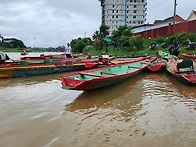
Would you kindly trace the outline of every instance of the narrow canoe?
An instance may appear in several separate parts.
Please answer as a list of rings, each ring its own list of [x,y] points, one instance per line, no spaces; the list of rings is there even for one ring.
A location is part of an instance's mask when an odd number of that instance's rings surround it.
[[[62,75],[61,79],[62,87],[66,89],[79,90],[89,90],[96,89],[112,85],[116,84],[140,72],[149,65],[152,60],[153,59],[145,59],[131,63],[127,63],[107,66],[108,67],[96,68],[98,69],[89,70],[81,72],[77,72],[67,73],[63,75]]]
[[[112,60],[111,61],[112,64],[119,64],[130,63],[143,60],[149,57],[137,57],[135,58],[116,58]]]
[[[158,54],[162,57],[168,60],[166,67],[167,71],[175,77],[189,83],[194,84],[196,83],[196,72],[195,72],[196,70],[195,65],[196,67],[196,62],[193,61],[193,67],[190,67],[180,68],[180,70],[178,70],[177,65],[180,63],[182,63],[182,59],[181,61],[178,57],[171,55],[170,54],[165,52],[159,51]]]
[[[49,74],[56,73],[72,71],[84,70],[87,69],[84,64],[80,64],[66,65],[45,64],[41,63],[33,63],[26,65],[22,66],[21,64],[17,63],[15,63],[15,65],[5,66],[1,65],[0,68],[0,78],[10,78],[23,77],[37,75]]]
[[[54,59],[65,58],[65,54],[61,54],[47,55],[42,54],[39,56],[29,56],[21,57],[20,60],[41,60],[50,59]]]
[[[158,57],[154,57],[157,59],[150,63],[151,64],[147,67],[147,71],[152,72],[159,72],[163,70],[166,66],[166,60],[163,59]]]
[[[182,53],[181,55],[185,57],[190,58],[196,60],[196,54],[194,54]]]

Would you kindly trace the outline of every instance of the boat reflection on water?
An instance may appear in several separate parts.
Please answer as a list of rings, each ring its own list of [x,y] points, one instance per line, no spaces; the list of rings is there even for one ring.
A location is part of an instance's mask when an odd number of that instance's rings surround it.
[[[0,79],[0,88],[7,87],[12,87],[18,85],[31,85],[36,84],[43,83],[47,81],[58,80],[60,80],[60,75],[61,77],[62,73],[58,73],[56,74],[50,74],[46,75],[32,76],[27,77],[15,78],[8,78]]]
[[[136,147],[175,146],[195,146],[196,119],[195,102],[194,103],[196,93],[192,87],[172,81],[165,73],[151,74],[141,74],[116,85],[105,88],[87,92],[79,91],[71,91],[62,89],[59,78],[61,74],[42,76],[36,76],[26,78],[6,79],[0,80],[0,130],[0,144],[10,147],[17,146],[26,146],[30,147],[39,146],[92,146],[93,143],[99,146],[132,146]],[[4,83],[4,89],[1,83]]]
[[[169,83],[170,83],[169,85],[171,89],[175,89],[177,91],[181,94],[184,95],[185,99],[189,99],[190,97],[196,99],[196,89],[195,91],[196,87],[196,84],[192,84],[186,83],[182,81],[172,77],[170,74],[167,74],[167,78]]]
[[[71,103],[67,105],[66,106],[65,111],[76,112],[80,112],[85,114],[104,109],[116,110],[121,111],[120,114],[124,117],[128,116],[129,117],[133,115],[136,110],[140,109],[140,107],[134,107],[136,106],[141,102],[143,93],[143,84],[145,83],[139,82],[143,75],[139,75],[141,76],[138,76],[133,79],[128,79],[128,80],[116,85],[110,86],[106,88],[99,89],[91,91],[84,92],[76,99]]]

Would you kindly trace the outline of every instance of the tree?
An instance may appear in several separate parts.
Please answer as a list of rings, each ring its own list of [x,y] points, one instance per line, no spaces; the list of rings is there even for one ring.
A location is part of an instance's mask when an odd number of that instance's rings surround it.
[[[88,45],[91,45],[92,43],[91,39],[89,38],[80,38],[76,39],[73,39],[71,42],[72,50],[77,53],[82,53],[84,48]]]
[[[4,38],[3,41],[2,46],[10,48],[26,48],[26,47],[23,42],[24,41],[19,40],[15,38]]]
[[[108,36],[109,34],[109,27],[106,25],[101,25],[99,31],[100,29],[100,35],[101,39],[102,39]]]
[[[95,31],[92,37],[94,41],[95,40],[99,40],[100,39],[100,35],[99,31]]]
[[[130,27],[129,27],[126,25],[122,26],[120,26],[116,31],[115,29],[112,33],[112,37],[111,35],[113,42],[114,46],[119,47],[125,47],[129,46],[129,41],[132,36],[132,35]]]
[[[0,33],[1,42],[3,43],[4,39],[4,38]]]

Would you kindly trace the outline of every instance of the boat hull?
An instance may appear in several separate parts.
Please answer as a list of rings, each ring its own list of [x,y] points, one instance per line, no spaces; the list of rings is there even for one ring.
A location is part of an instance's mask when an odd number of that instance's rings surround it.
[[[143,70],[138,70],[133,73],[129,74],[121,75],[117,77],[110,77],[105,79],[101,79],[91,80],[90,81],[79,84],[78,85],[74,87],[68,86],[69,84],[65,86],[63,83],[64,83],[64,80],[62,80],[62,84],[64,89],[77,90],[84,90],[86,91],[96,89],[103,88],[109,86],[114,85],[123,81],[129,78],[134,76],[142,71]],[[72,81],[66,81],[69,82],[74,82]]]
[[[196,55],[194,54],[192,54],[182,53],[182,56],[196,60]]]
[[[84,65],[82,64],[78,65],[64,66],[47,65],[43,66],[35,66],[19,67],[2,68],[0,68],[0,78],[11,78],[24,77],[29,76],[40,75],[56,73],[66,72],[71,71],[82,70],[86,69]]]
[[[196,73],[191,72],[189,73],[184,73],[180,74],[176,73],[171,73],[170,71],[170,75],[171,74],[175,77],[177,78],[175,79],[178,79],[183,82],[191,84],[196,84]]]
[[[147,71],[152,72],[159,72],[163,70],[164,68],[165,70],[166,65],[166,61],[162,60],[164,59],[158,58],[153,62],[151,63],[150,64],[147,68]]]
[[[166,68],[169,73],[175,77],[187,83],[194,84],[196,84],[196,79],[195,64],[196,64],[193,59],[193,69],[189,68],[186,68],[182,71],[178,71],[177,68],[177,64],[179,61],[180,60],[176,57],[174,58],[168,54],[166,54],[163,52],[161,53],[160,54],[161,56],[162,54],[164,58],[168,59],[167,65]]]
[[[139,73],[145,68],[148,66],[151,61],[152,60],[142,60],[146,62],[143,62],[139,61],[131,63],[127,63],[118,65],[113,65],[102,68],[100,68],[92,70],[88,70],[84,72],[79,72],[69,73],[62,75],[61,79],[62,87],[66,89],[77,90],[89,90],[101,88],[116,84],[126,79]],[[137,67],[135,66],[136,64],[137,66]]]

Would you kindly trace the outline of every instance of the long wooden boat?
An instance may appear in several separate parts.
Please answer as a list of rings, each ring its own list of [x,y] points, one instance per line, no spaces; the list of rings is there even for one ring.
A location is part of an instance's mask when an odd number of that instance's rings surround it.
[[[0,67],[0,78],[10,78],[23,77],[28,76],[39,75],[55,73],[65,72],[70,71],[74,71],[83,70],[87,69],[83,63],[79,64],[77,64],[67,65],[63,63],[55,64],[51,63],[47,64],[43,63],[30,63],[23,61],[21,62],[1,64]]]
[[[191,54],[185,53],[181,53],[182,56],[196,60],[196,54]]]
[[[44,60],[41,62],[36,62],[36,60],[20,60],[12,62],[13,61],[9,61],[2,64],[0,64],[0,78],[22,77],[27,76],[38,75],[55,73],[71,71],[75,71],[95,68],[101,65],[102,66],[106,66],[105,64],[99,61],[99,59],[76,59],[72,58],[74,59],[69,59],[63,60],[65,59],[60,59],[56,61],[52,60]],[[139,59],[135,59],[131,61],[133,62],[137,60]]]
[[[115,64],[119,64],[130,63],[143,60],[144,59],[148,58],[149,57],[144,57],[140,56],[142,57],[127,57],[123,58],[125,57],[122,57],[118,58],[120,57],[114,58],[114,59],[110,61],[110,63]]]
[[[147,66],[147,71],[152,72],[159,72],[163,70],[166,66],[166,63],[167,61],[159,57],[154,57],[157,59],[155,60],[149,64],[148,68]]]
[[[104,67],[91,70],[81,71],[83,72],[77,72],[67,73],[63,75],[62,75],[61,79],[62,87],[66,89],[79,90],[90,90],[104,87],[118,83],[130,77],[139,73],[140,72],[149,65],[152,60],[153,59],[144,59],[142,60],[130,63],[126,63],[122,64],[112,65]]]
[[[167,59],[168,61],[166,67],[167,71],[171,74],[179,79],[180,79],[189,83],[195,84],[196,82],[196,72],[195,72],[196,70],[195,65],[196,67],[196,62],[192,61],[193,66],[187,67],[186,66],[182,68],[178,68],[178,65],[184,61],[182,60],[177,57],[173,55],[171,55],[168,53],[161,51],[159,51],[158,54],[163,58]]]
[[[65,54],[60,54],[48,55],[40,54],[40,56],[29,56],[21,57],[20,60],[41,60],[50,59],[54,59],[65,58]]]

